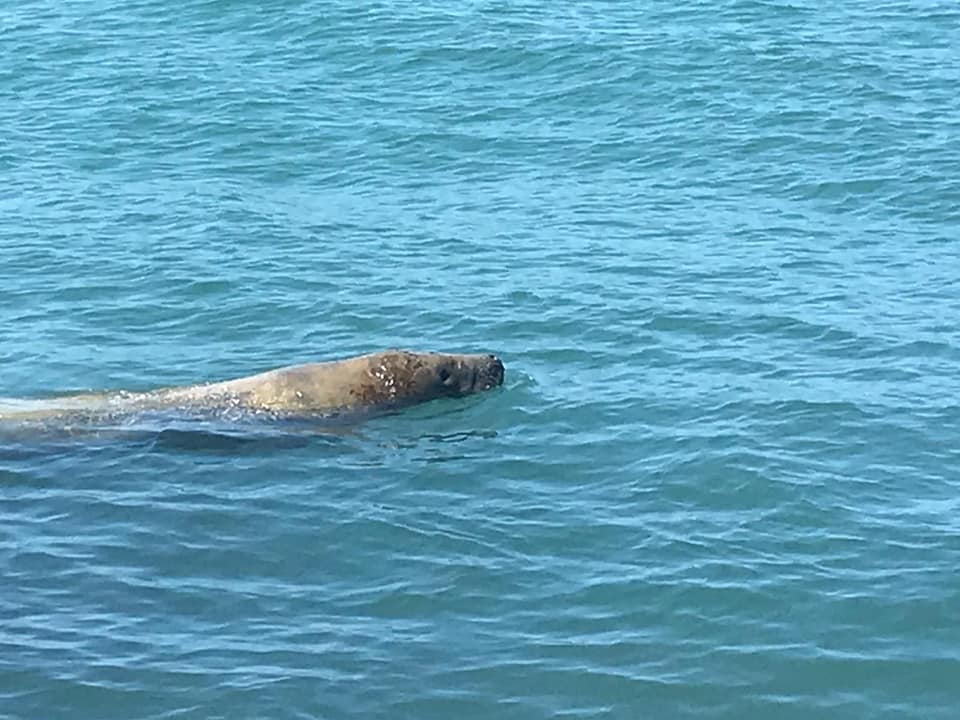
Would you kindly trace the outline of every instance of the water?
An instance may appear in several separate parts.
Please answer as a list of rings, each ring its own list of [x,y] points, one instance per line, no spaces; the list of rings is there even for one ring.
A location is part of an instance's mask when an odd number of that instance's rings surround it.
[[[960,704],[959,294],[960,11],[936,0],[652,3],[394,2],[21,2],[0,9],[0,396],[27,398],[85,389],[140,389],[218,379],[391,346],[500,353],[508,369],[504,389],[466,401],[440,402],[325,434],[257,422],[231,431],[173,419],[109,432],[37,434],[10,427],[0,437],[0,716],[15,718],[556,718],[952,718]]]

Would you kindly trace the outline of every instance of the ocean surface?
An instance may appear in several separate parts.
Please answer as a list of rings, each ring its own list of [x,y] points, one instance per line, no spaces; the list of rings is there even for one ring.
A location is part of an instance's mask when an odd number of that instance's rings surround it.
[[[17,0],[0,8],[0,395],[14,402],[74,391],[187,385],[390,347],[499,354],[508,369],[503,388],[321,432],[260,420],[234,426],[171,416],[107,429],[39,427],[0,421],[0,718],[62,718],[707,719],[956,719],[960,708],[960,7],[951,0],[726,0],[719,2],[454,2]]]

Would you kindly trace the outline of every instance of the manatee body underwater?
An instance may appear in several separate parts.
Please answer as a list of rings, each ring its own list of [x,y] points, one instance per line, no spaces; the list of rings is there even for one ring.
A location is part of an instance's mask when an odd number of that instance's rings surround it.
[[[121,391],[69,395],[39,400],[0,401],[0,422],[89,423],[152,412],[174,413],[182,417],[327,418],[345,414],[366,414],[390,411],[445,397],[461,397],[499,387],[504,381],[504,364],[493,354],[450,354],[392,349],[333,361],[290,366],[232,380],[139,392]]]

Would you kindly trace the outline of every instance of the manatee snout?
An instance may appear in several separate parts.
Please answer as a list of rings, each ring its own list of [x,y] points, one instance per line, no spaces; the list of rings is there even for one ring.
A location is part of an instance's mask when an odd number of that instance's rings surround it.
[[[497,356],[490,354],[480,358],[473,365],[472,372],[468,376],[469,380],[468,386],[464,388],[465,392],[479,392],[497,387],[503,384],[505,370],[502,362]]]
[[[488,389],[502,385],[504,379],[505,371],[503,363],[497,356],[491,354],[487,356],[487,361],[481,370],[478,374],[478,381],[482,389]]]

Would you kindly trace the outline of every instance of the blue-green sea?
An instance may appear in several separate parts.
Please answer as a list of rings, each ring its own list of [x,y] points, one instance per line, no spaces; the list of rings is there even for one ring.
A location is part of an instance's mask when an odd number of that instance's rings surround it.
[[[507,368],[504,387],[470,398],[438,401],[330,430],[294,428],[264,418],[234,425],[176,417],[141,419],[112,429],[0,426],[0,715],[3,719],[380,718],[392,720],[695,719],[955,720],[960,709],[960,6],[952,0],[756,0],[542,3],[520,0],[16,0],[0,7],[0,396],[11,402],[90,390],[138,390],[219,380],[387,348],[499,354]]]

